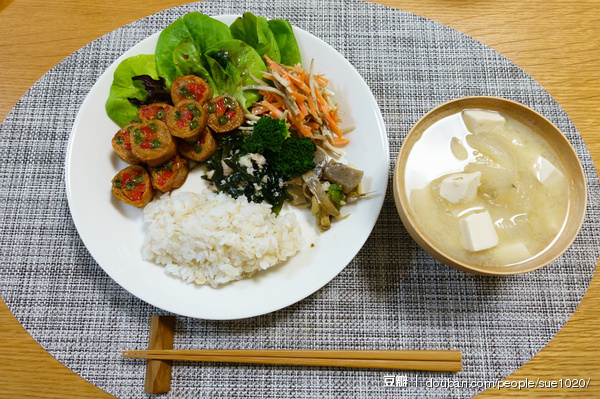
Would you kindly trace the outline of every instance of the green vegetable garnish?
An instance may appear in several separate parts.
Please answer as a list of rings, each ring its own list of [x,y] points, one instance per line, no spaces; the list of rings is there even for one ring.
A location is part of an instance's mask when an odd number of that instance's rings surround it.
[[[159,109],[156,114],[157,118],[162,120],[163,119],[165,115],[165,111],[163,109]]]
[[[121,180],[119,179],[115,179],[113,182],[113,186],[117,188],[121,188],[122,184]]]
[[[182,87],[179,92],[179,93],[183,95],[187,95],[188,93],[187,89],[184,87]]]
[[[228,123],[229,122],[228,118],[224,115],[221,115],[218,119],[218,121],[220,125],[224,125]]]
[[[160,141],[157,139],[153,139],[151,142],[151,147],[154,149],[159,148],[161,145]]]
[[[232,110],[236,109],[236,105],[234,101],[230,98],[228,97],[224,97],[223,102],[226,107]]]
[[[272,205],[271,211],[277,215],[281,209],[283,202],[291,198],[287,193],[287,188],[281,175],[273,169],[271,161],[262,162],[261,158],[247,153],[242,147],[244,144],[245,134],[238,132],[222,138],[218,138],[219,144],[216,152],[207,162],[207,167],[210,172],[210,178],[206,175],[201,177],[210,181],[217,191],[229,193],[234,199],[244,195],[249,201],[257,203],[266,202]],[[232,169],[232,172],[225,175],[224,165]],[[251,168],[247,162],[251,162]]]
[[[125,189],[132,191],[135,187],[137,184],[141,184],[143,181],[143,177],[140,173],[140,175],[138,175],[132,179],[126,184]],[[119,184],[122,184],[120,181]]]
[[[242,87],[256,84],[251,76],[261,76],[265,68],[265,64],[259,53],[252,47],[243,41],[237,40],[226,40],[217,43],[203,54],[207,64],[207,69],[210,74],[217,89],[214,92],[215,97],[224,94],[230,95],[238,101],[242,107],[248,107],[261,98],[260,94],[255,90],[242,90]]]
[[[338,210],[340,209],[342,205],[342,201],[346,200],[345,199],[345,196],[343,192],[343,187],[339,185],[335,184],[330,184],[327,194]]]
[[[118,136],[116,140],[115,141],[117,145],[120,145],[124,143],[124,139],[123,136]]]
[[[191,111],[196,108],[194,104],[195,103],[190,103],[189,105],[188,103],[187,109]]]
[[[202,146],[196,143],[193,147],[194,152],[196,153],[200,153],[202,150]]]
[[[193,116],[196,117],[201,117],[202,113],[203,112],[199,109],[195,107],[194,107],[192,111]]]
[[[193,40],[189,38],[184,38],[174,47],[172,54],[172,59],[168,62],[172,62],[175,68],[175,76],[180,76],[193,75],[198,76],[205,80],[210,86],[214,88],[214,83],[208,72],[203,65],[202,54],[198,49]],[[157,59],[157,69],[159,69],[158,59]],[[157,56],[159,55],[157,50]]]
[[[316,149],[316,145],[307,137],[298,138],[290,137],[284,141],[280,151],[274,163],[274,169],[281,173],[286,179],[286,180],[300,175],[314,168],[315,167],[313,154]]]
[[[198,12],[191,12],[176,20],[168,26],[160,33],[154,54],[145,54],[128,58],[117,67],[106,106],[107,114],[120,126],[125,126],[133,120],[140,121],[137,117],[137,108],[127,98],[143,101],[150,95],[139,81],[132,81],[133,77],[148,75],[153,79],[164,78],[164,86],[168,89],[176,77],[190,75],[201,77],[211,86],[215,96],[230,94],[245,108],[259,100],[260,96],[256,90],[241,90],[242,87],[255,84],[250,75],[260,76],[265,67],[263,55],[269,56],[272,60],[288,65],[294,65],[301,62],[299,49],[291,26],[287,21],[279,19],[267,21],[265,18],[246,13],[229,27],[220,21]],[[187,90],[182,90],[180,96],[194,98]],[[163,119],[166,115],[161,116],[157,112],[157,119]]]
[[[208,105],[208,109],[209,113],[215,113],[216,109],[216,107],[214,103],[211,103]]]
[[[226,24],[198,12],[191,12],[176,20],[172,24],[165,28],[159,36],[156,48],[156,68],[159,75],[165,78],[168,88],[177,76],[183,76],[193,74],[201,77],[205,80],[216,90],[216,87],[203,63],[203,55],[207,49],[218,43],[232,38],[229,28]]]
[[[137,144],[141,144],[143,141],[143,137],[142,132],[140,129],[136,129],[134,132],[133,137],[134,135],[134,142]]]
[[[276,62],[280,62],[281,60],[279,47],[273,33],[269,27],[267,20],[263,17],[256,16],[249,12],[245,12],[243,16],[238,18],[231,24],[230,28],[232,35],[235,39],[242,40],[254,48],[262,58],[265,55]]]
[[[150,123],[152,124],[149,124],[149,127],[152,132],[157,132],[158,128],[158,125],[154,123]]]
[[[192,130],[196,129],[199,125],[198,121],[196,120],[192,120],[189,124],[189,129]]]
[[[180,111],[178,110],[176,111],[175,111],[174,115],[174,119],[177,121],[181,119],[181,115],[182,116]]]
[[[106,111],[109,117],[121,127],[128,125],[133,120],[140,121],[137,116],[138,108],[127,99],[131,98],[135,98],[142,101],[146,98],[148,94],[141,84],[132,80],[133,77],[141,75],[148,75],[154,78],[158,78],[155,62],[155,56],[151,54],[143,54],[128,58],[122,61],[115,70],[112,84],[110,90],[109,96],[106,102]]]
[[[290,137],[290,133],[283,119],[275,119],[268,117],[263,117],[258,120],[254,126],[253,133],[244,140],[243,147],[247,152],[264,154],[269,152],[275,154],[280,152],[284,141],[286,138]]]
[[[288,21],[281,19],[268,20],[268,26],[271,30],[274,36],[280,51],[281,59],[281,64],[292,66],[302,63],[301,57],[297,42],[291,25]]]
[[[160,172],[164,170],[172,171],[173,166],[173,162],[171,161],[167,161],[167,162],[163,164],[158,166],[154,169],[156,172]]]

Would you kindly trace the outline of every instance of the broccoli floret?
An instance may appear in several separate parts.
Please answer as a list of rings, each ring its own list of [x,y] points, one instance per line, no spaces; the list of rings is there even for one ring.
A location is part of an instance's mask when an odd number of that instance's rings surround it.
[[[274,169],[283,175],[285,179],[289,179],[301,175],[309,170],[313,169],[315,165],[313,161],[314,157],[313,154],[316,149],[316,144],[306,137],[299,138],[289,137],[284,141],[274,164]]]
[[[257,153],[261,154],[270,153],[275,154],[280,153],[284,140],[290,136],[290,133],[283,119],[275,119],[268,117],[261,117],[256,123],[253,129],[253,133],[244,140],[243,149],[250,153]]]
[[[309,139],[305,137],[299,139],[291,136],[289,131],[283,119],[275,119],[268,117],[261,117],[254,126],[253,133],[244,139],[243,149],[249,153],[256,153],[263,154],[267,159],[274,170],[278,172],[286,179],[298,176],[315,167],[313,160],[313,152],[316,151],[316,145]]]

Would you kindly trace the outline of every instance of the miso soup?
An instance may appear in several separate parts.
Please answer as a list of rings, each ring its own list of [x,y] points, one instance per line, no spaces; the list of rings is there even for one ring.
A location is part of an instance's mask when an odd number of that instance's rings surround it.
[[[405,171],[405,188],[410,210],[418,227],[430,241],[444,252],[458,260],[483,266],[507,266],[526,261],[544,252],[552,243],[563,229],[569,205],[569,190],[564,168],[554,149],[532,129],[507,115],[493,111],[469,109],[441,119],[425,130],[408,155]]]

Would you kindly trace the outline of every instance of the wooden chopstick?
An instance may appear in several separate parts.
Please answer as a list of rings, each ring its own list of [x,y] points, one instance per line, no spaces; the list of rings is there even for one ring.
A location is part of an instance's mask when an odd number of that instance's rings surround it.
[[[122,357],[162,360],[197,361],[214,362],[310,366],[368,368],[404,370],[449,371],[458,371],[462,370],[461,359],[461,353],[457,351],[373,351],[309,350],[129,350],[122,353]]]
[[[173,358],[173,356],[183,357],[192,356],[225,356],[258,357],[278,357],[301,358],[327,358],[360,359],[399,360],[423,360],[446,361],[461,361],[461,352],[450,350],[339,350],[176,350],[173,349],[169,350],[129,350],[123,351],[123,357],[138,358],[149,358],[153,359],[166,358],[177,360],[183,360]]]

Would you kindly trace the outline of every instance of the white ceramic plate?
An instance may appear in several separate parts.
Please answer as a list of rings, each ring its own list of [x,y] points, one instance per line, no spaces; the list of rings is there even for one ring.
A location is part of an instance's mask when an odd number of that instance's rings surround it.
[[[124,59],[137,54],[153,54],[159,33],[150,36],[125,53],[108,68],[93,87],[79,110],[70,137],[66,161],[66,188],[70,209],[77,229],[85,245],[98,264],[121,286],[137,297],[155,306],[180,315],[205,319],[235,319],[255,316],[271,312],[290,305],[312,294],[333,279],[356,255],[370,234],[382,207],[388,179],[389,152],[385,126],[379,108],[368,86],[351,64],[331,46],[304,30],[294,28],[302,56],[304,65],[310,65],[310,59],[315,58],[315,72],[325,74],[343,113],[344,126],[356,125],[356,130],[348,134],[352,142],[345,147],[348,161],[366,173],[363,182],[365,190],[375,192],[371,197],[343,208],[343,213],[352,213],[349,218],[334,223],[328,232],[318,234],[313,217],[307,211],[285,206],[283,212],[295,212],[301,222],[306,245],[300,252],[286,263],[257,274],[253,278],[230,283],[217,289],[189,284],[167,274],[163,267],[142,260],[141,251],[145,228],[142,211],[113,199],[110,189],[110,183],[115,174],[127,165],[113,152],[110,142],[118,127],[105,113],[105,104],[116,66]],[[204,172],[203,168],[194,170],[181,190],[199,192],[206,184],[200,177]],[[229,25],[235,20],[235,16],[215,17]]]

